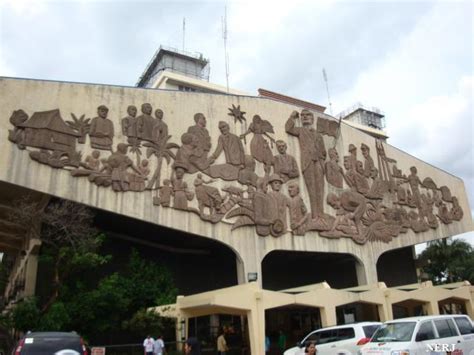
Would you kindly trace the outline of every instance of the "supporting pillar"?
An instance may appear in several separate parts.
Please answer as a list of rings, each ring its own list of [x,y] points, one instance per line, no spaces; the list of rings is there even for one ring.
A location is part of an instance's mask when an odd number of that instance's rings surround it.
[[[376,305],[379,318],[381,322],[384,322],[390,320],[387,309],[387,306],[382,304],[380,305]]]
[[[474,319],[474,304],[472,300],[472,299],[465,301],[465,306],[468,316],[472,319]]]
[[[334,306],[328,306],[320,308],[321,319],[322,327],[325,327],[334,326],[337,324],[336,311],[336,307]]]
[[[247,251],[243,251],[241,252],[237,251],[236,260],[237,276],[238,284],[244,284],[253,281],[257,282],[260,288],[262,287],[262,271],[261,264],[260,260],[257,255],[252,254]],[[256,274],[258,278],[255,280],[249,280],[249,275]]]
[[[375,262],[367,256],[363,259],[356,258],[355,266],[357,279],[359,286],[366,285],[376,284],[378,281],[377,268]]]
[[[437,301],[430,301],[426,303],[423,306],[424,313],[427,315],[439,315],[439,306]]]
[[[24,297],[34,296],[35,294],[36,282],[37,278],[38,260],[38,255],[32,254],[30,254],[26,263],[25,278]]]
[[[265,311],[263,307],[262,300],[262,292],[257,292],[255,296],[256,298],[255,306],[249,311],[247,311],[247,317],[248,321],[249,333],[250,346],[251,354],[265,354]]]

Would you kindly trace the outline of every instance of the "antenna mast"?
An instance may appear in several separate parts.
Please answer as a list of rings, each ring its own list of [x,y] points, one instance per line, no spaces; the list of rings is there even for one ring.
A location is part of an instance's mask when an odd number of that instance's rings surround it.
[[[331,99],[330,98],[328,82],[327,74],[324,68],[322,69],[323,77],[325,82],[327,93],[329,105],[329,109],[330,109],[331,116],[333,115]]]
[[[227,6],[225,6],[225,13],[223,18],[222,19],[222,34],[224,41],[225,62],[226,78],[227,93],[228,91],[229,93],[229,57],[227,49],[227,37],[228,33],[227,28]]]
[[[183,52],[185,49],[185,17],[183,17],[183,32],[182,47]]]

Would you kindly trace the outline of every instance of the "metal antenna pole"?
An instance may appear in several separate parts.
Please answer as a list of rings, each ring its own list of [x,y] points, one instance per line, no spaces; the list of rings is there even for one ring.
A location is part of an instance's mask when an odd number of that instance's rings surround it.
[[[182,50],[185,51],[185,17],[183,17],[183,33],[182,46]]]
[[[328,82],[327,74],[324,68],[322,70],[323,76],[326,86],[327,93],[329,105],[329,109],[330,109],[331,116],[333,115],[331,99],[330,98]]]
[[[226,78],[226,82],[227,92],[229,92],[229,57],[227,49],[227,37],[228,33],[227,28],[227,6],[225,6],[225,13],[223,18],[222,19],[222,33],[224,41],[225,62]]]

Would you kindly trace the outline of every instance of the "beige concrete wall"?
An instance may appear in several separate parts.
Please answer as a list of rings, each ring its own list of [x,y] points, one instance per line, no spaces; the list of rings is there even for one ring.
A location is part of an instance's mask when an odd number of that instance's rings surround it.
[[[447,185],[458,198],[464,211],[463,220],[447,225],[440,224],[438,229],[416,234],[411,231],[400,235],[388,244],[377,241],[359,245],[349,239],[330,240],[319,236],[317,232],[309,232],[304,236],[292,236],[290,232],[278,238],[257,236],[253,227],[243,227],[231,232],[231,221],[220,222],[214,225],[203,221],[195,214],[152,205],[152,192],[135,192],[117,193],[108,188],[98,187],[84,178],[73,178],[68,171],[54,169],[31,160],[27,150],[21,150],[8,140],[8,130],[14,128],[8,121],[13,110],[22,109],[31,116],[35,112],[59,108],[64,120],[71,120],[71,112],[78,116],[95,117],[97,106],[104,104],[109,108],[109,118],[114,122],[115,130],[114,146],[120,142],[127,142],[121,132],[120,121],[126,114],[127,106],[133,104],[139,108],[145,102],[152,103],[153,109],[162,108],[173,142],[180,143],[180,136],[194,123],[193,115],[199,111],[205,114],[212,139],[212,152],[216,145],[219,134],[218,121],[223,120],[229,122],[232,132],[238,135],[245,132],[254,114],[259,114],[271,122],[275,130],[274,138],[288,141],[288,153],[294,155],[299,163],[299,145],[297,139],[286,134],[284,125],[290,114],[297,107],[261,98],[224,95],[176,92],[122,87],[28,80],[0,79],[0,150],[2,154],[0,161],[0,181],[5,181],[56,196],[124,215],[191,233],[189,237],[202,236],[224,243],[234,250],[242,261],[243,269],[239,273],[258,272],[261,281],[261,260],[273,250],[313,251],[351,253],[365,265],[366,283],[376,282],[375,263],[380,254],[388,250],[473,230],[465,189],[462,180],[389,146],[385,147],[387,155],[398,160],[398,166],[408,175],[410,166],[416,165],[421,179],[431,176],[438,185]],[[343,124],[341,138],[335,142],[334,138],[325,136],[326,149],[335,144],[341,158],[348,153],[348,145],[366,143],[371,149],[371,154],[376,164],[375,143],[373,138],[353,128]],[[235,124],[227,109],[233,105],[240,105],[242,110],[246,112],[247,124]],[[88,139],[85,145],[77,145],[85,157],[91,150]],[[300,177],[299,184],[309,209],[304,181]],[[171,168],[164,163],[162,178],[170,176]],[[221,187],[239,184],[217,181],[212,186]],[[192,188],[195,176],[187,174],[185,179]],[[263,165],[256,168],[259,175],[263,175]],[[224,157],[222,153],[216,163],[224,163]],[[246,150],[248,154],[251,134],[247,139]],[[326,205],[325,212],[334,214],[333,210]],[[326,191],[336,190],[326,183]],[[106,152],[101,152],[101,157],[107,157]],[[152,161],[151,171],[157,163]],[[197,207],[197,202],[193,201],[191,205]],[[362,157],[359,149],[358,158]]]

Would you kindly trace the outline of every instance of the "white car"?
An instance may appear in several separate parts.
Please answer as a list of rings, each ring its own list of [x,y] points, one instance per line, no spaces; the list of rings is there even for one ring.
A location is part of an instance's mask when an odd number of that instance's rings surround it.
[[[425,316],[406,318],[385,322],[376,332],[373,336],[370,342],[365,345],[360,351],[360,355],[370,354],[371,355],[420,355],[433,354],[474,355],[474,329],[472,321],[468,316],[462,315],[438,315],[436,316]]]
[[[362,322],[360,323],[355,323],[319,329],[310,333],[300,342],[296,346],[285,351],[284,355],[301,355],[305,354],[305,346],[309,343],[314,341],[316,343],[317,355],[356,355],[361,346],[368,342],[373,334],[382,323],[376,322]]]

